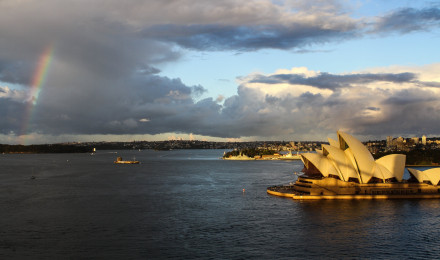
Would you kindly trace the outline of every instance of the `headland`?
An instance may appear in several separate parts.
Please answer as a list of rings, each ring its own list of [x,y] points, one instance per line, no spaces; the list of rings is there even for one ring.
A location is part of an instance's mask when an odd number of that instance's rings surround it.
[[[224,153],[222,159],[227,160],[301,160],[299,152],[293,153],[290,151],[287,153],[282,153],[276,152],[272,150],[260,149],[245,149],[243,150],[234,150],[230,152]]]

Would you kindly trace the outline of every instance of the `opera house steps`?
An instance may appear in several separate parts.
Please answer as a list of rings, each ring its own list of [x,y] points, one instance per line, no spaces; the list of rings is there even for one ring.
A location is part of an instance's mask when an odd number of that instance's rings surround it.
[[[330,145],[323,145],[322,149],[314,153],[301,154],[301,159],[304,164],[303,175],[298,176],[294,184],[288,185],[274,186],[267,188],[267,193],[278,196],[289,197],[296,199],[391,199],[414,198],[440,198],[440,168],[435,168],[423,171],[408,168],[411,178],[407,180],[402,179],[405,167],[405,155],[397,154],[388,155],[375,160],[366,147],[358,140],[350,135],[338,131],[338,141],[329,139]]]

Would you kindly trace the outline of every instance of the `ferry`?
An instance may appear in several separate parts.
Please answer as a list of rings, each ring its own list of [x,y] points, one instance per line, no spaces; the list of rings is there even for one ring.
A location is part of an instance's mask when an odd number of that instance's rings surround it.
[[[117,157],[116,161],[113,162],[116,164],[139,164],[140,162],[134,159],[135,160],[129,161],[123,160],[122,157]]]

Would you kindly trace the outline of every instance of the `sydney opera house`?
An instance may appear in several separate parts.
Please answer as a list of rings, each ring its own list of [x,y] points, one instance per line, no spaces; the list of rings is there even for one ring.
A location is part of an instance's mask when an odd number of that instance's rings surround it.
[[[303,175],[300,175],[293,185],[269,187],[266,191],[270,194],[298,199],[376,199],[399,198],[440,198],[440,168],[434,168],[423,171],[408,168],[410,179],[403,180],[406,156],[401,154],[391,154],[375,160],[370,152],[359,140],[344,132],[337,131],[338,140],[329,139],[329,145],[322,145],[322,149],[312,153],[301,154],[301,159],[304,164]]]

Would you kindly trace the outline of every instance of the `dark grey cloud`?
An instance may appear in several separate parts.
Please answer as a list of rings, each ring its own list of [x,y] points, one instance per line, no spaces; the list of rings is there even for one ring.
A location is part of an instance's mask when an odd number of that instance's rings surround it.
[[[306,85],[316,87],[316,88],[333,90],[350,87],[355,84],[368,84],[374,82],[378,82],[405,83],[414,82],[417,78],[417,74],[406,72],[404,73],[381,73],[379,74],[367,73],[340,75],[325,73],[320,73],[316,76],[307,77],[306,75],[300,74],[277,74],[268,76],[260,75],[255,76],[249,81],[252,83],[278,84],[283,83],[287,83],[295,85]]]
[[[435,6],[434,7],[424,8],[419,9],[411,8],[403,8],[392,12],[387,15],[380,17],[376,23],[375,23],[373,32],[386,33],[394,32],[401,33],[409,33],[415,31],[424,31],[429,30],[433,27],[438,27],[440,24],[440,9]]]
[[[239,53],[269,48],[303,51],[320,44],[362,37],[368,29],[363,22],[343,14],[335,1],[327,8],[317,9],[307,1],[298,1],[292,12],[269,1],[246,2],[234,1],[127,1],[55,1],[0,1],[0,80],[2,85],[18,85],[22,87],[12,91],[0,85],[0,134],[21,134],[25,123],[29,132],[46,135],[119,134],[156,134],[168,132],[180,132],[220,137],[312,135],[322,130],[323,136],[343,126],[360,133],[369,127],[378,133],[383,129],[399,131],[398,126],[408,132],[422,123],[434,131],[438,121],[427,121],[426,113],[437,116],[439,111],[436,92],[427,92],[424,87],[439,87],[438,82],[422,82],[415,73],[372,73],[340,75],[324,73],[311,77],[296,74],[260,75],[238,87],[237,95],[227,98],[200,98],[207,93],[206,86],[189,85],[177,78],[163,76],[158,68],[162,64],[180,60],[182,48],[209,51],[230,50]],[[352,86],[379,82],[415,84],[409,92],[374,91],[362,99],[341,95],[340,91],[328,96],[318,93],[286,94],[281,96],[245,86],[256,82],[269,85],[280,83],[309,85],[319,89],[346,90]],[[403,9],[380,19],[376,26],[376,32],[430,29],[438,23],[438,9]],[[53,60],[44,85],[29,117],[29,104],[25,97],[42,52],[50,45],[54,46]],[[411,120],[404,125],[398,125],[396,117],[404,117],[403,110]],[[368,113],[381,113],[382,117],[372,118]],[[411,21],[402,21],[404,15],[409,15]],[[383,95],[382,103],[376,100]],[[397,25],[400,18],[403,25]]]
[[[273,19],[275,23],[267,21],[260,23],[246,23],[240,24],[197,22],[180,24],[176,23],[165,23],[148,26],[143,29],[141,35],[145,38],[178,45],[188,49],[211,51],[233,50],[242,52],[264,49],[276,49],[293,50],[298,53],[317,52],[329,52],[320,50],[308,49],[307,47],[319,45],[325,43],[361,38],[367,34],[388,33],[392,32],[401,33],[409,33],[415,31],[428,31],[440,25],[440,9],[436,6],[418,9],[414,8],[402,8],[368,22],[368,18],[356,20],[342,15],[340,10],[334,9],[339,3],[333,3],[330,8],[323,13],[317,12],[317,16],[322,15],[322,17],[306,22],[299,19],[286,22]],[[310,5],[305,9],[311,12]],[[302,7],[307,7],[307,3],[303,3]],[[328,26],[329,22],[333,26]]]
[[[356,74],[352,77],[344,78],[344,87],[330,95],[316,94],[305,92],[297,96],[293,96],[288,93],[281,95],[272,96],[264,93],[266,88],[276,88],[271,80],[266,86],[263,82],[259,87],[250,89],[243,87],[238,96],[233,98],[233,104],[229,104],[237,113],[244,112],[243,108],[253,107],[252,117],[241,116],[242,122],[253,121],[260,122],[264,121],[269,126],[275,125],[279,126],[279,130],[269,129],[266,133],[263,129],[261,134],[269,135],[269,131],[275,131],[280,135],[291,133],[297,136],[301,136],[306,139],[312,132],[321,136],[325,136],[332,133],[332,129],[343,129],[359,136],[365,136],[379,138],[383,138],[388,135],[403,136],[419,135],[428,133],[435,134],[440,134],[440,96],[435,88],[419,80],[418,76],[414,73],[366,73],[364,74]],[[375,88],[376,83],[380,83],[384,81],[388,83]],[[248,129],[241,129],[241,131],[251,134],[252,130]],[[399,86],[405,82],[405,87],[399,91]],[[363,83],[355,88],[349,87],[359,83]],[[244,98],[252,92],[252,98]],[[249,79],[248,83],[252,86],[253,80]],[[291,84],[297,84],[296,80]],[[320,79],[317,76],[314,80]],[[313,84],[318,86],[323,84]]]
[[[139,68],[138,71],[138,73],[146,75],[155,74],[157,74],[161,72],[159,69],[148,65],[144,65],[144,66]]]
[[[33,72],[32,69],[36,67],[36,64],[33,64],[25,62],[10,60],[0,60],[0,81],[16,84],[25,85],[30,84],[31,80],[31,76]]]
[[[17,133],[24,127],[22,119],[25,115],[26,109],[26,104],[17,101],[10,98],[2,98],[0,95],[0,109],[1,113],[0,120],[0,134],[4,134]],[[5,93],[5,91],[0,88],[0,93]]]
[[[440,88],[440,82],[428,82],[424,81],[426,82],[420,82],[421,85],[428,87]]]
[[[352,134],[382,136],[395,133],[396,135],[411,134],[421,129],[430,133],[438,133],[440,128],[440,96],[434,92],[418,86],[417,80],[412,77],[406,77],[415,81],[411,87],[400,91],[387,91],[372,88],[364,90],[362,95],[358,95],[358,88],[344,88],[345,94],[338,92],[328,96],[317,93],[305,92],[296,96],[290,94],[274,95],[265,93],[263,88],[251,88],[244,85],[239,86],[237,95],[227,98],[222,105],[211,98],[206,98],[196,102],[193,96],[196,90],[205,91],[199,86],[187,86],[178,79],[172,79],[152,74],[140,73],[124,83],[124,89],[117,84],[110,82],[106,87],[109,93],[101,92],[83,91],[85,86],[91,86],[95,81],[90,82],[85,78],[70,88],[69,95],[63,94],[66,90],[53,87],[43,91],[34,110],[32,119],[28,124],[35,133],[58,135],[63,134],[157,134],[167,132],[190,133],[219,137],[263,136],[267,138],[287,138],[292,135],[305,139],[332,134],[337,129],[350,129]],[[0,108],[8,116],[0,118],[1,134],[17,133],[23,127],[21,119],[26,115],[27,103],[8,97],[4,93],[12,93],[2,87],[0,98]],[[381,74],[370,73],[368,79],[391,79]],[[374,85],[375,81],[368,80],[365,86]],[[359,82],[357,77],[352,77],[353,82]],[[391,84],[400,84],[398,80]],[[53,78],[47,82],[52,84]],[[369,113],[378,113],[373,116]]]
[[[367,107],[367,110],[376,111],[380,111],[381,109],[377,107]]]
[[[368,135],[385,138],[387,135],[412,137],[413,136],[420,136],[429,134],[440,135],[440,96],[429,90],[421,90],[417,88],[400,90],[381,102],[381,112],[383,113],[381,119],[373,123],[367,120],[355,120],[356,125],[353,126],[353,131],[360,135]]]
[[[223,50],[231,50],[252,51],[266,48],[279,49],[287,49],[300,48],[316,44],[320,44],[332,41],[353,38],[357,34],[355,25],[348,28],[344,27],[338,28],[325,28],[320,25],[298,24],[284,25],[273,24],[246,26],[221,25],[217,24],[181,25],[172,24],[156,25],[148,28],[143,31],[143,36],[147,38],[151,38],[166,42],[175,43],[183,47],[190,49],[214,51]]]
[[[383,101],[383,104],[399,106],[408,106],[406,105],[417,103],[426,104],[430,102],[437,101],[439,100],[439,97],[433,93],[428,93],[425,91],[421,91],[417,89],[406,89],[398,92],[391,97],[388,98]]]
[[[106,81],[107,85],[97,88],[94,81],[90,82],[85,79],[75,82],[79,85],[71,85],[69,94],[65,94],[66,89],[47,88],[42,91],[35,109],[35,117],[39,119],[34,126],[35,131],[55,134],[65,133],[76,134],[156,134],[166,130],[171,131],[183,120],[187,120],[183,112],[189,109],[193,109],[198,104],[194,102],[194,95],[198,96],[207,90],[200,86],[187,86],[178,79],[172,79],[155,75],[148,75],[142,74],[122,82],[116,82]],[[142,118],[148,118],[150,122],[140,123]]]

